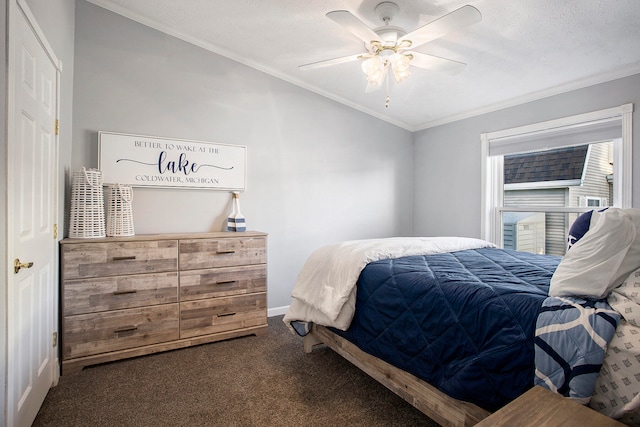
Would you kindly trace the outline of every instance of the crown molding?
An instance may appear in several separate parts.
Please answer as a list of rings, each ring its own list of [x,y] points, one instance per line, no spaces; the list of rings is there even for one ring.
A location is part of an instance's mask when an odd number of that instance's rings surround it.
[[[512,107],[560,94],[629,76],[640,73],[640,64],[574,81],[564,85],[560,85],[475,109],[430,121],[414,126],[402,121],[396,120],[352,102],[336,94],[303,82],[235,53],[176,30],[168,26],[126,9],[108,0],[84,0],[86,1],[151,28],[179,39],[284,81],[322,96],[383,121],[413,133],[431,128]]]

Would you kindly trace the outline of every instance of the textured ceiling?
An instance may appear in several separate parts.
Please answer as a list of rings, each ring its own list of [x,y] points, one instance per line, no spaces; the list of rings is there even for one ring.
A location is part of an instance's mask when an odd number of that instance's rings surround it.
[[[285,0],[87,0],[95,4],[305,88],[412,131],[640,72],[640,0],[393,0],[401,9],[392,24],[411,31],[466,4],[476,7],[482,13],[482,21],[419,47],[417,51],[467,63],[466,69],[454,75],[411,67],[411,76],[401,84],[390,81],[390,106],[385,109],[385,89],[366,93],[366,79],[357,61],[314,70],[299,70],[298,65],[364,52],[363,42],[325,16],[328,11],[349,10],[372,29],[382,25],[374,10],[380,0],[325,0],[321,1]]]

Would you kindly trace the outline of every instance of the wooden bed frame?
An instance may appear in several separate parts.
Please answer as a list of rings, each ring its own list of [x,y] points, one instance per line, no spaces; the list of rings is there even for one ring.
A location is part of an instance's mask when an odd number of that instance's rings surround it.
[[[304,351],[309,354],[315,345],[324,344],[339,354],[429,417],[443,426],[473,426],[491,414],[491,413],[473,404],[452,398],[437,389],[426,382],[363,351],[347,340],[330,331],[325,327],[314,324],[311,332],[304,339]]]

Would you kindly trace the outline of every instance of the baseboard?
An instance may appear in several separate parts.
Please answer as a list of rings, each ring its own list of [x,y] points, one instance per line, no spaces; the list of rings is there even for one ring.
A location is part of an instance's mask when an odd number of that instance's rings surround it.
[[[269,308],[267,313],[268,317],[272,317],[286,314],[289,308],[289,306],[283,306],[281,307]]]

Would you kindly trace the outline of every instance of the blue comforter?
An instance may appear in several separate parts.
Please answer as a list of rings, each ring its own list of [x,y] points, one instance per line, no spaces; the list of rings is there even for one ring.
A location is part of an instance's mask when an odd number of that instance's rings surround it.
[[[362,272],[358,281],[355,317],[348,331],[333,330],[363,350],[421,378],[453,397],[474,403],[488,410],[495,410],[517,397],[533,385],[534,371],[534,345],[536,320],[548,292],[549,281],[561,258],[493,248],[484,248],[426,256],[415,256],[371,262]]]

